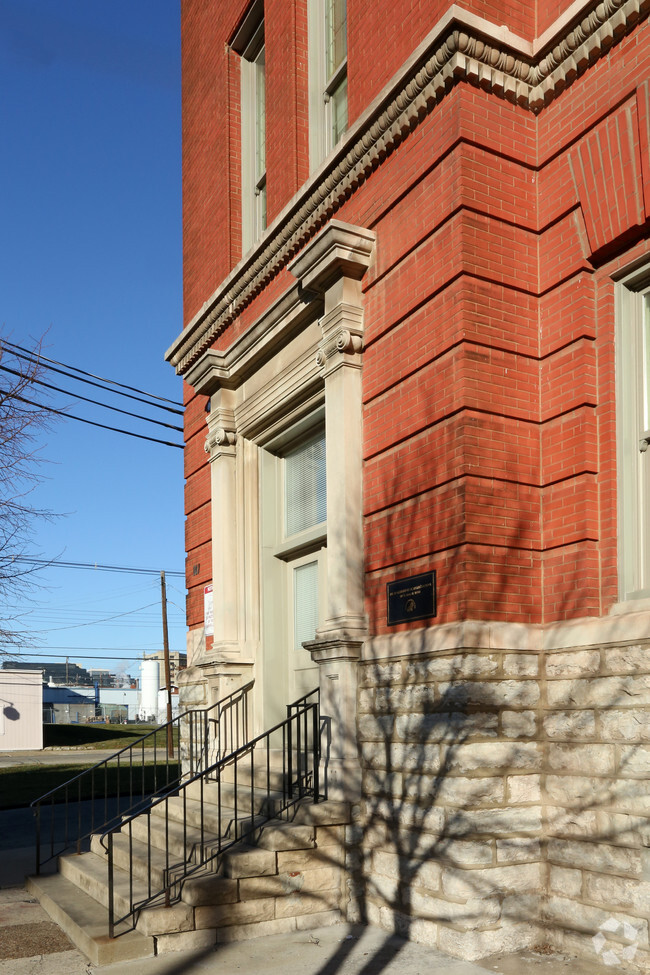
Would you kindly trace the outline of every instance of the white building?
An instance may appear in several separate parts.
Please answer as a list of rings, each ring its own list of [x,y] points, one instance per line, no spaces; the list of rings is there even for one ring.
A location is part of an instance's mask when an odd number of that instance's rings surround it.
[[[0,672],[0,751],[43,749],[42,698],[42,677],[40,672],[20,670],[2,670]]]

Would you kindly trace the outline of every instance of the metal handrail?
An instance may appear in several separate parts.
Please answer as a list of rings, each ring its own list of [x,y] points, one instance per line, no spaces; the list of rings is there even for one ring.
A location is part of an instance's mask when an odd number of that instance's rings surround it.
[[[308,692],[300,698],[293,702],[287,705],[287,715],[289,716],[292,710],[297,708],[304,707],[311,698],[316,698],[317,701],[320,701],[320,688],[316,688],[309,692]]]
[[[232,713],[243,703],[243,714],[237,719],[237,725],[247,729],[246,696],[254,684],[252,680],[207,708],[187,710],[170,721],[156,728],[36,799],[30,805],[34,811],[36,831],[36,875],[40,873],[41,866],[72,847],[80,854],[83,842],[92,835],[118,823],[122,816],[142,812],[151,798],[172,792],[187,774],[192,775],[209,765],[211,743],[218,738],[221,725],[228,716],[233,729]],[[189,723],[187,765],[189,770],[184,774],[181,757],[171,760],[166,746],[158,747],[158,734],[166,741],[168,730],[176,724],[180,730],[183,722]],[[46,808],[50,814],[49,855],[41,857],[42,835],[42,813]],[[88,782],[90,795],[90,827],[84,830],[82,823],[82,794]],[[55,807],[62,807],[62,840],[55,841]],[[116,796],[108,796],[109,767],[116,777]],[[152,782],[147,783],[146,768],[152,769]],[[122,791],[123,774],[128,777],[128,788]],[[164,768],[159,758],[161,751],[164,756]],[[153,747],[144,744],[153,737]],[[217,718],[209,717],[216,709]],[[109,798],[113,800],[111,808],[109,813]],[[215,727],[210,735],[210,724]],[[74,805],[72,816],[69,808]]]
[[[326,791],[322,792],[319,772],[320,754],[320,712],[318,695],[314,703],[290,705],[288,717],[182,783],[171,793],[155,798],[145,810],[128,816],[118,825],[104,831],[100,840],[108,855],[108,889],[109,937],[114,937],[116,926],[128,920],[135,926],[139,912],[153,902],[169,904],[180,899],[183,882],[222,855],[235,844],[252,837],[272,819],[289,819],[289,812],[301,799],[310,798],[316,803],[326,798]],[[133,876],[133,823],[141,816],[146,816],[146,897],[136,900],[130,883],[129,908],[121,917],[116,917],[114,878],[114,838],[117,833],[128,836],[128,873]],[[164,825],[165,843],[162,882],[154,885],[152,870],[151,813],[163,805],[161,821]],[[181,806],[182,854],[171,860],[169,844],[169,807],[172,800]],[[187,816],[188,791],[196,784],[199,794],[198,839],[188,840],[188,829],[192,828]],[[281,792],[271,788],[271,745],[279,739],[282,744]],[[204,797],[208,783],[216,790],[216,827],[207,828]],[[221,798],[224,785],[232,787],[233,797],[232,813],[224,818]],[[250,798],[250,809],[242,811],[239,807],[239,783]],[[256,750],[264,753],[257,771],[263,785],[256,785]],[[225,769],[232,769],[232,782],[223,783]]]

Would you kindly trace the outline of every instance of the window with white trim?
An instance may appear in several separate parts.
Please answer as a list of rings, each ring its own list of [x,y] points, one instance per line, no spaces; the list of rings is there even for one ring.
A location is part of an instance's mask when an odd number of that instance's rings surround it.
[[[650,598],[650,269],[646,268],[622,281],[618,286],[616,355],[617,371],[617,446],[619,545],[619,599],[623,601],[638,598]]]
[[[309,100],[310,122],[310,168],[312,172],[341,139],[348,125],[347,70],[347,0],[310,0],[308,9],[309,49],[309,77],[310,93]]]
[[[252,6],[232,43],[233,49],[241,55],[241,145],[242,169],[242,252],[246,252],[264,232],[267,223],[266,158],[266,104],[265,81],[265,50],[263,4],[257,1]]]

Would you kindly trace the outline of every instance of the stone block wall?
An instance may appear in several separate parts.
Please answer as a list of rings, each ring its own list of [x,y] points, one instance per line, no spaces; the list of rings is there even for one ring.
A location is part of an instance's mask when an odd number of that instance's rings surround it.
[[[617,959],[618,971],[649,971],[648,923],[650,908],[650,641],[568,647],[565,640],[578,632],[507,626],[499,639],[494,629],[470,623],[464,630],[445,627],[372,641],[361,667],[358,724],[364,789],[357,834],[360,848],[350,876],[350,914],[467,960],[542,943],[595,960]]]

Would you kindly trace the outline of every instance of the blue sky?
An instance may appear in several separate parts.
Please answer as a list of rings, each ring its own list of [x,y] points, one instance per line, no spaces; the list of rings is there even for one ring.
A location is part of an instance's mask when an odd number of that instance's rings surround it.
[[[181,384],[163,354],[182,327],[180,87],[179,0],[0,0],[1,180],[0,209],[0,323],[3,337],[27,347],[42,337],[46,356],[102,376],[180,402]],[[43,481],[31,500],[59,514],[51,523],[39,523],[31,548],[33,555],[69,561],[183,571],[182,450],[134,439],[68,419],[57,421],[42,439]],[[138,672],[133,662],[143,651],[161,647],[159,577],[51,567],[37,574],[43,588],[14,608],[30,611],[23,624],[39,636],[38,654],[52,649],[53,658]],[[96,421],[180,442],[180,436],[51,392],[48,403]],[[184,583],[180,577],[168,577],[171,649],[184,649]],[[141,407],[48,374],[46,380],[137,412]],[[160,415],[176,424],[181,418]]]

